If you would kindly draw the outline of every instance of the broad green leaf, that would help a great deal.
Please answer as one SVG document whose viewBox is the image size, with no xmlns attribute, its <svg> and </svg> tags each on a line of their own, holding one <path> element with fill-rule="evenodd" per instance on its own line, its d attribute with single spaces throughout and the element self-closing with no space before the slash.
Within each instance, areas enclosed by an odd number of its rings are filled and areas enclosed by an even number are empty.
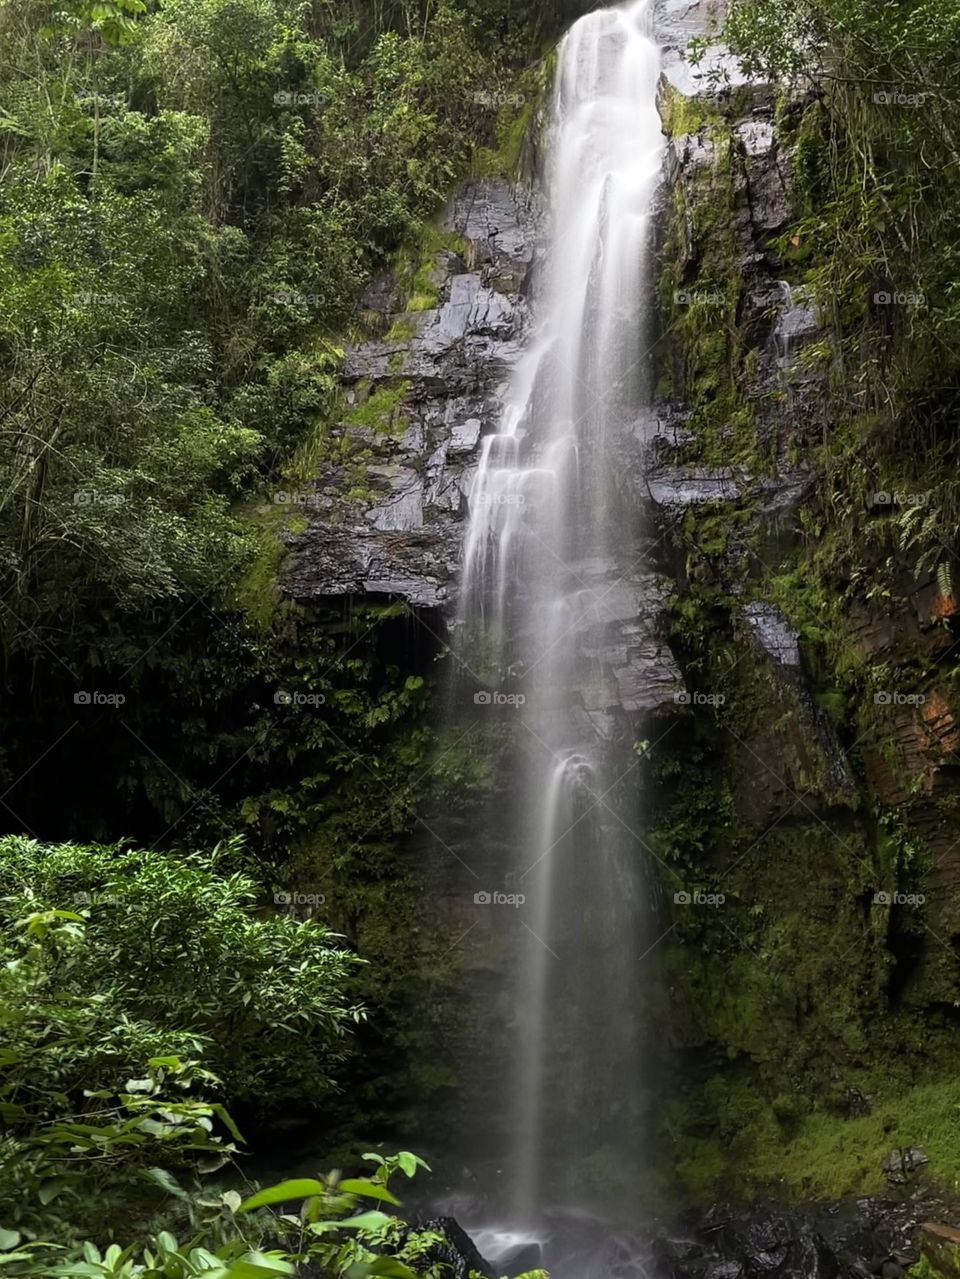
<svg viewBox="0 0 960 1279">
<path fill-rule="evenodd" d="M 236 1141 L 243 1142 L 244 1139 L 229 1113 L 223 1105 L 216 1103 L 209 1108 L 221 1121 Z"/>
<path fill-rule="evenodd" d="M 169 1194 L 189 1203 L 190 1197 L 183 1189 L 169 1171 L 160 1167 L 152 1167 L 144 1171 L 144 1176 L 158 1185 Z"/>
<path fill-rule="evenodd" d="M 398 1152 L 397 1159 L 398 1165 L 408 1178 L 412 1178 L 416 1173 L 418 1166 L 422 1166 L 426 1167 L 418 1157 L 410 1152 L 406 1151 Z"/>
<path fill-rule="evenodd" d="M 369 1262 L 360 1261 L 353 1263 L 346 1272 L 344 1279 L 368 1279 L 368 1276 L 383 1276 L 389 1279 L 417 1279 L 415 1273 L 402 1263 L 393 1258 L 381 1257 Z"/>
<path fill-rule="evenodd" d="M 278 1256 L 270 1256 L 254 1252 L 229 1263 L 222 1273 L 230 1279 L 257 1279 L 261 1276 L 268 1276 L 280 1274 L 287 1275 L 294 1273 L 294 1265 Z"/>
<path fill-rule="evenodd" d="M 20 1243 L 21 1237 L 20 1232 L 0 1227 L 0 1251 L 6 1252 L 14 1248 Z"/>
<path fill-rule="evenodd" d="M 394 1279 L 417 1279 L 415 1273 L 402 1263 L 394 1258 L 384 1257 L 378 1257 L 372 1263 L 367 1263 L 369 1275 L 384 1276 Z"/>
<path fill-rule="evenodd" d="M 339 1228 L 373 1230 L 378 1229 L 394 1220 L 391 1216 L 377 1210 L 371 1210 L 333 1223 Z"/>
<path fill-rule="evenodd" d="M 45 1206 L 50 1203 L 64 1191 L 71 1183 L 71 1179 L 66 1177 L 56 1177 L 43 1182 L 38 1190 L 38 1200 Z"/>
<path fill-rule="evenodd" d="M 242 1202 L 238 1211 L 243 1212 L 256 1208 L 295 1199 L 303 1199 L 315 1195 L 325 1194 L 326 1186 L 314 1179 L 292 1179 L 262 1190 Z"/>
<path fill-rule="evenodd" d="M 399 1205 L 399 1200 L 383 1186 L 365 1179 L 345 1179 L 338 1183 L 337 1190 L 348 1193 L 372 1198 L 395 1205 Z"/>
</svg>

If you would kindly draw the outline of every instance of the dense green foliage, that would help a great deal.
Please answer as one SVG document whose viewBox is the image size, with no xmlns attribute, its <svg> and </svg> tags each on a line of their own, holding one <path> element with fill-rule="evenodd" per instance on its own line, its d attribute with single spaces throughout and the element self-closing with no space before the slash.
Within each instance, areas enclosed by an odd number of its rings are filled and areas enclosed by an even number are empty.
<svg viewBox="0 0 960 1279">
<path fill-rule="evenodd" d="M 497 119 L 477 98 L 496 89 L 505 67 L 468 16 L 448 5 L 430 6 L 420 21 L 394 7 L 358 20 L 295 0 L 227 0 L 123 6 L 57 6 L 35 1 L 0 6 L 0 100 L 4 107 L 0 170 L 0 365 L 3 369 L 0 542 L 4 652 L 57 650 L 68 662 L 80 643 L 103 645 L 105 636 L 139 615 L 212 592 L 248 560 L 253 546 L 230 505 L 276 475 L 331 401 L 337 346 L 368 273 L 419 230 Z"/>
<path fill-rule="evenodd" d="M 276 494 L 310 487 L 326 451 L 328 418 L 340 407 L 337 373 L 343 347 L 362 323 L 361 287 L 380 266 L 420 262 L 431 219 L 457 176 L 486 163 L 519 113 L 490 104 L 526 92 L 532 65 L 571 6 L 545 0 L 516 15 L 502 2 L 231 0 L 31 1 L 0 5 L 0 708 L 7 726 L 0 754 L 3 825 L 45 839 L 117 839 L 124 835 L 165 847 L 202 847 L 240 831 L 275 888 L 326 897 L 324 917 L 372 962 L 357 982 L 376 1016 L 367 1034 L 387 1037 L 443 973 L 411 927 L 417 887 L 395 850 L 423 791 L 431 740 L 421 724 L 435 640 L 396 606 L 300 610 L 279 598 L 283 537 L 304 524 Z M 364 1078 L 360 1090 L 378 1120 L 392 1098 Z M 391 1073 L 402 1089 L 407 1051 L 399 1049 Z"/>
<path fill-rule="evenodd" d="M 10 1137 L 3 1173 L 34 1193 L 0 1195 L 19 1205 L 8 1225 L 34 1218 L 37 1204 L 65 1194 L 85 1200 L 99 1183 L 106 1192 L 133 1167 L 207 1160 L 219 1154 L 212 1130 L 218 1118 L 221 1135 L 239 1137 L 223 1106 L 264 1109 L 292 1099 L 320 1102 L 332 1087 L 331 1074 L 343 1056 L 343 1034 L 361 1015 L 343 994 L 355 962 L 322 924 L 297 918 L 264 899 L 263 888 L 240 867 L 240 850 L 231 844 L 197 856 L 71 845 L 49 846 L 10 836 L 0 841 L 0 1014 L 5 1036 L 0 1068 L 0 1106 Z"/>
<path fill-rule="evenodd" d="M 93 1239 L 76 1274 L 287 1273 L 296 1241 L 284 1240 L 273 1265 L 238 1256 L 277 1243 L 275 1219 L 237 1231 L 236 1194 L 197 1181 L 218 1167 L 231 1178 L 242 1137 L 286 1113 L 327 1142 L 363 1127 L 380 1137 L 452 1080 L 434 1053 L 436 995 L 448 981 L 442 937 L 428 932 L 419 883 L 397 851 L 426 792 L 454 783 L 456 755 L 428 781 L 431 739 L 422 722 L 436 642 L 397 605 L 297 608 L 280 597 L 283 539 L 304 523 L 276 494 L 310 488 L 328 448 L 328 421 L 342 409 L 337 376 L 344 346 L 363 331 L 362 287 L 379 268 L 395 266 L 416 307 L 430 299 L 417 271 L 433 243 L 431 221 L 460 174 L 513 164 L 520 130 L 517 102 L 541 82 L 532 67 L 577 4 L 541 0 L 523 9 L 495 0 L 15 0 L 0 3 L 0 706 L 6 726 L 0 756 L 3 828 L 37 836 L 0 842 L 3 1052 L 0 1056 L 0 1199 L 19 1206 L 0 1220 L 0 1262 L 14 1273 L 47 1273 L 45 1262 L 14 1258 L 16 1241 Z M 358 1236 L 439 1274 L 426 1241 L 396 1223 Z M 317 1237 L 311 1257 L 339 1275 L 363 1260 L 342 1234 L 335 1248 Z M 154 1233 L 150 1247 L 101 1249 Z M 189 1244 L 155 1235 L 166 1224 Z"/>
<path fill-rule="evenodd" d="M 199 1200 L 192 1211 L 192 1237 L 182 1243 L 166 1229 L 123 1247 L 115 1242 L 102 1249 L 87 1241 L 75 1256 L 67 1255 L 46 1240 L 24 1237 L 21 1232 L 0 1227 L 0 1261 L 10 1275 L 27 1277 L 60 1276 L 64 1279 L 190 1279 L 267 1279 L 296 1274 L 303 1265 L 332 1278 L 442 1279 L 451 1262 L 448 1240 L 436 1230 L 411 1228 L 401 1217 L 383 1209 L 400 1203 L 388 1187 L 391 1176 L 399 1171 L 409 1178 L 426 1164 L 408 1151 L 392 1156 L 364 1155 L 376 1165 L 372 1176 L 345 1178 L 335 1171 L 323 1179 L 300 1177 L 270 1186 L 244 1198 L 233 1189 L 214 1199 Z M 546 1271 L 529 1271 L 517 1279 L 547 1279 Z M 182 1195 L 174 1182 L 168 1188 Z"/>
</svg>

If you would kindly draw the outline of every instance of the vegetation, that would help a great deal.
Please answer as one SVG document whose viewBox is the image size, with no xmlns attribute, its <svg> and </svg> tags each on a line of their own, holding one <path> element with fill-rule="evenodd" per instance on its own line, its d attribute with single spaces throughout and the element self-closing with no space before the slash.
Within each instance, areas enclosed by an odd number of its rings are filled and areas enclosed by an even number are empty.
<svg viewBox="0 0 960 1279">
<path fill-rule="evenodd" d="M 721 73 L 694 103 L 667 94 L 664 120 L 671 135 L 694 133 L 709 150 L 696 172 L 674 187 L 660 274 L 659 392 L 689 410 L 679 460 L 739 476 L 740 497 L 688 511 L 675 532 L 670 557 L 682 565 L 672 612 L 672 643 L 693 686 L 720 701 L 687 721 L 650 763 L 655 846 L 668 893 L 682 886 L 725 895 L 723 910 L 676 913 L 674 946 L 661 965 L 663 991 L 648 996 L 651 1022 L 670 1021 L 684 1066 L 665 1053 L 662 1086 L 673 1094 L 661 1123 L 663 1161 L 674 1159 L 685 1194 L 701 1201 L 769 1192 L 797 1198 L 879 1190 L 891 1147 L 921 1145 L 941 1186 L 958 1185 L 953 1148 L 957 1099 L 949 1066 L 957 1047 L 956 901 L 945 880 L 955 836 L 955 799 L 943 726 L 955 722 L 956 519 L 954 504 L 956 434 L 955 193 L 955 11 L 914 5 L 869 7 L 840 0 L 799 6 L 738 0 L 729 10 L 725 35 L 749 72 L 770 85 L 726 87 Z M 772 122 L 793 205 L 776 234 L 749 226 L 767 280 L 788 282 L 793 302 L 812 308 L 818 332 L 794 359 L 797 379 L 770 369 L 775 309 L 757 310 L 737 219 L 751 219 L 746 160 L 736 134 L 745 117 Z M 803 671 L 778 671 L 743 619 L 749 601 L 775 607 L 799 639 Z M 804 500 L 779 523 L 758 501 L 763 479 L 805 476 Z M 896 713 L 890 690 L 913 703 Z"/>
<path fill-rule="evenodd" d="M 550 42 L 582 5 L 568 0 L 302 0 L 0 0 L 0 710 L 2 714 L 0 870 L 0 1260 L 10 1274 L 234 1279 L 290 1273 L 305 1261 L 332 1275 L 443 1276 L 445 1241 L 394 1216 L 391 1179 L 423 1166 L 412 1154 L 367 1157 L 373 1175 L 312 1177 L 259 1193 L 243 1172 L 244 1139 L 289 1107 L 310 1114 L 328 1148 L 362 1128 L 389 1136 L 457 1087 L 444 1051 L 451 962 L 400 847 L 427 795 L 449 804 L 492 784 L 491 752 L 444 740 L 441 766 L 427 779 L 435 738 L 426 725 L 437 646 L 397 603 L 295 608 L 281 590 L 286 541 L 304 531 L 321 463 L 339 467 L 355 497 L 367 495 L 366 453 L 331 443 L 330 421 L 386 437 L 404 430 L 408 385 L 399 358 L 389 385 L 344 399 L 338 376 L 345 346 L 380 323 L 360 302 L 365 282 L 389 266 L 405 299 L 389 339 L 406 339 L 437 300 L 435 256 L 463 245 L 433 227 L 434 213 L 463 174 L 514 174 L 551 71 Z M 929 891 L 958 803 L 942 776 L 955 742 L 948 732 L 912 751 L 875 701 L 895 680 L 927 699 L 935 727 L 951 723 L 955 702 L 960 355 L 957 4 L 733 0 L 725 34 L 747 70 L 778 85 L 769 101 L 796 202 L 788 226 L 761 247 L 781 279 L 817 311 L 821 331 L 802 358 L 821 381 L 819 404 L 803 413 L 758 379 L 760 321 L 746 319 L 736 220 L 745 182 L 733 132 L 755 91 L 716 85 L 696 100 L 665 90 L 664 131 L 695 135 L 712 150 L 697 185 L 671 191 L 659 281 L 658 393 L 691 413 L 682 461 L 763 477 L 802 461 L 813 482 L 788 544 L 770 561 L 755 494 L 684 515 L 673 540 L 680 571 L 670 636 L 692 685 L 726 698 L 645 760 L 656 821 L 650 837 L 666 886 L 725 893 L 724 916 L 689 912 L 637 1006 L 664 1043 L 660 1156 L 677 1172 L 661 1202 L 771 1190 L 797 1198 L 877 1189 L 890 1146 L 922 1145 L 941 1184 L 957 1186 L 957 901 L 933 899 L 918 915 L 890 907 L 877 893 Z M 775 605 L 799 635 L 811 698 L 773 674 L 742 622 L 746 600 Z M 634 1178 L 596 1150 L 570 1177 L 603 1190 Z M 879 651 L 862 637 L 886 614 L 921 619 Z M 801 806 L 785 814 L 755 761 L 773 759 Z M 852 774 L 838 778 L 830 744 L 843 748 Z"/>
<path fill-rule="evenodd" d="M 295 917 L 274 905 L 257 908 L 264 888 L 243 869 L 236 841 L 203 854 L 177 855 L 119 847 L 45 846 L 19 837 L 0 839 L 0 909 L 3 919 L 0 977 L 0 1015 L 5 1033 L 0 1069 L 0 1095 L 9 1148 L 0 1173 L 27 1195 L 6 1187 L 1 1197 L 34 1222 L 37 1204 L 107 1195 L 134 1169 L 210 1158 L 222 1144 L 213 1132 L 240 1139 L 225 1107 L 254 1111 L 309 1097 L 318 1100 L 332 1089 L 331 1074 L 343 1059 L 343 1035 L 362 1013 L 344 999 L 355 960 L 321 924 Z"/>
<path fill-rule="evenodd" d="M 374 272 L 391 265 L 408 295 L 410 319 L 434 300 L 433 255 L 452 244 L 431 226 L 454 181 L 498 156 L 522 101 L 543 85 L 536 64 L 571 11 L 565 0 L 539 0 L 520 15 L 500 0 L 162 0 L 0 2 L 0 705 L 3 716 L 1 907 L 0 1200 L 0 1260 L 11 1273 L 51 1273 L 45 1239 L 62 1249 L 63 1274 L 289 1273 L 302 1242 L 236 1213 L 241 1131 L 256 1135 L 287 1107 L 309 1117 L 329 1146 L 360 1126 L 388 1136 L 408 1099 L 451 1086 L 429 1016 L 413 1019 L 449 981 L 441 936 L 425 943 L 419 885 L 396 849 L 426 788 L 431 737 L 422 723 L 435 642 L 410 643 L 410 613 L 401 605 L 295 608 L 280 590 L 285 539 L 306 528 L 303 503 L 330 451 L 328 423 L 343 408 L 338 375 L 344 344 L 364 329 L 360 291 Z M 353 1234 L 399 1259 L 382 1274 L 440 1273 L 425 1241 L 391 1218 Z M 315 1213 L 311 1259 L 333 1273 L 363 1274 L 370 1248 L 325 1242 Z M 355 421 L 389 432 L 402 421 L 403 386 L 353 407 Z M 348 1216 L 350 1194 L 324 1190 L 324 1212 Z M 366 487 L 363 456 L 332 458 Z M 410 1155 L 376 1173 L 414 1170 Z M 205 1192 L 201 1177 L 228 1179 Z"/>
</svg>

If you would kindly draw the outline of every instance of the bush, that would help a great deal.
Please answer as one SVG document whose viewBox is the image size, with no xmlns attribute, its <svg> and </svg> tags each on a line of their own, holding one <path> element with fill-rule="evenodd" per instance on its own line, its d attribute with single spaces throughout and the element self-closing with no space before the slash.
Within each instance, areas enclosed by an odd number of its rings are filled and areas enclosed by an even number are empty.
<svg viewBox="0 0 960 1279">
<path fill-rule="evenodd" d="M 362 1014 L 344 1000 L 344 987 L 356 961 L 323 925 L 276 912 L 257 915 L 258 883 L 241 870 L 227 868 L 240 857 L 235 841 L 206 854 L 177 855 L 166 852 L 67 844 L 47 846 L 21 837 L 0 839 L 0 917 L 6 926 L 0 952 L 0 1012 L 6 1025 L 5 1082 L 34 1117 L 45 1118 L 75 1104 L 80 1095 L 144 1073 L 147 1059 L 172 1052 L 194 1060 L 205 1072 L 206 1091 L 229 1105 L 245 1104 L 266 1110 L 292 1097 L 318 1100 L 332 1088 L 331 1072 L 343 1054 L 345 1029 Z"/>
</svg>

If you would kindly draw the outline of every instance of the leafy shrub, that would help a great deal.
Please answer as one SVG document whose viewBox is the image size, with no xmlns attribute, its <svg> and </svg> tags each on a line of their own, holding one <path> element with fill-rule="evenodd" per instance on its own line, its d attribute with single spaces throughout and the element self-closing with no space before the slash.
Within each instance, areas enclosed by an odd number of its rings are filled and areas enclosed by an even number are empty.
<svg viewBox="0 0 960 1279">
<path fill-rule="evenodd" d="M 112 1087 L 127 1077 L 143 1075 L 148 1059 L 174 1053 L 203 1065 L 205 1090 L 230 1104 L 247 1103 L 266 1109 L 292 1097 L 318 1099 L 331 1088 L 331 1071 L 343 1054 L 345 1029 L 362 1014 L 345 1002 L 343 988 L 356 962 L 320 922 L 298 920 L 274 908 L 259 916 L 254 907 L 262 890 L 250 875 L 228 867 L 240 857 L 235 841 L 205 854 L 180 855 L 156 851 L 67 844 L 48 846 L 18 836 L 0 839 L 0 916 L 5 924 L 0 975 L 0 1012 L 6 1025 L 5 1088 L 30 1115 L 43 1119 L 76 1102 L 83 1092 Z"/>
</svg>

